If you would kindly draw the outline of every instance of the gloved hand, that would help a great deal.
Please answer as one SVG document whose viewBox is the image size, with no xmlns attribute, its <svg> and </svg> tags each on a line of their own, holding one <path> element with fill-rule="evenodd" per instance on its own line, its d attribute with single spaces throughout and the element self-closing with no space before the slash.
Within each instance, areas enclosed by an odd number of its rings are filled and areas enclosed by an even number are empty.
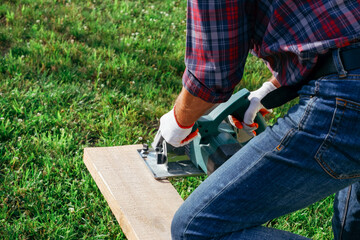
<svg viewBox="0 0 360 240">
<path fill-rule="evenodd" d="M 241 124 L 238 120 L 231 116 L 229 116 L 229 121 L 231 124 L 239 129 L 241 129 L 245 132 L 251 137 L 256 136 L 256 132 L 254 131 L 258 128 L 258 124 L 253 122 L 258 112 L 259 112 L 264 116 L 269 113 L 273 111 L 268 109 L 267 109 L 261 104 L 261 100 L 269 93 L 277 89 L 275 85 L 269 81 L 264 83 L 263 83 L 262 87 L 255 91 L 251 92 L 248 98 L 250 102 L 250 104 L 244 115 L 243 123 L 242 121 Z"/>
<path fill-rule="evenodd" d="M 191 126 L 187 126 L 185 127 L 180 125 L 177 121 L 175 115 L 175 106 L 171 111 L 167 113 L 160 118 L 160 125 L 158 133 L 162 135 L 166 142 L 175 147 L 178 147 L 183 146 L 187 144 L 193 140 L 197 135 L 198 131 L 198 128 L 196 131 L 192 132 L 193 124 Z"/>
</svg>

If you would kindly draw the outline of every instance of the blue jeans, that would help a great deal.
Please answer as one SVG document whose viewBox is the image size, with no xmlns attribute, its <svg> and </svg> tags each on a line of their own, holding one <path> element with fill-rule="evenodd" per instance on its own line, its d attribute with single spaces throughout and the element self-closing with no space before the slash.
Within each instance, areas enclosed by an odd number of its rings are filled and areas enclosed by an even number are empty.
<svg viewBox="0 0 360 240">
<path fill-rule="evenodd" d="M 337 193 L 334 203 L 333 231 L 336 240 L 340 239 L 343 240 L 348 240 L 353 239 L 355 240 L 360 239 L 360 182 L 357 182 L 342 190 Z"/>
<path fill-rule="evenodd" d="M 253 139 L 202 183 L 183 204 L 175 215 L 172 224 L 172 239 L 178 239 L 249 239 L 253 240 L 262 239 L 307 239 L 288 232 L 260 226 L 270 220 L 305 207 L 334 193 L 338 192 L 334 206 L 333 226 L 335 239 L 360 239 L 360 203 L 360 126 L 360 69 L 347 72 L 346 78 L 339 78 L 337 74 L 327 76 L 311 81 L 300 90 L 300 103 L 290 109 L 287 115 L 279 119 L 276 124 L 268 128 L 261 134 Z"/>
</svg>

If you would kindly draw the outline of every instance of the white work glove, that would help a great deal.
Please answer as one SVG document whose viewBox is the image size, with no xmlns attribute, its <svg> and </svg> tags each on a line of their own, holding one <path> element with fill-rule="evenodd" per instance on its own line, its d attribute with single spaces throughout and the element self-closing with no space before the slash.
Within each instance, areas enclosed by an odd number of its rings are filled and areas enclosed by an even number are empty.
<svg viewBox="0 0 360 240">
<path fill-rule="evenodd" d="M 250 102 L 250 104 L 244 115 L 243 123 L 242 121 L 241 124 L 238 120 L 231 116 L 229 116 L 229 121 L 231 124 L 239 129 L 242 129 L 247 135 L 251 137 L 256 136 L 256 132 L 254 131 L 258 128 L 258 124 L 253 122 L 258 112 L 259 112 L 264 116 L 267 114 L 272 112 L 272 110 L 268 109 L 267 109 L 261 104 L 261 100 L 268 94 L 276 89 L 277 89 L 274 85 L 274 84 L 269 81 L 264 83 L 263 83 L 262 87 L 255 91 L 251 92 L 248 98 Z"/>
<path fill-rule="evenodd" d="M 164 115 L 160 118 L 160 125 L 159 130 L 157 134 L 161 134 L 165 140 L 166 142 L 175 147 L 178 147 L 183 146 L 187 144 L 193 140 L 197 135 L 198 131 L 192 132 L 193 125 L 188 127 L 181 126 L 177 121 L 175 115 L 174 111 L 175 107 L 172 110 Z"/>
</svg>

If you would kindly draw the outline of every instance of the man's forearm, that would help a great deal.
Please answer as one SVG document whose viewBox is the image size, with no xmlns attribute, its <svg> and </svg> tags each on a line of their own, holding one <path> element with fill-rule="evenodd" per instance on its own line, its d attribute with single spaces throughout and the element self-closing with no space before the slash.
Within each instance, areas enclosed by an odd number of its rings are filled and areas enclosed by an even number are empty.
<svg viewBox="0 0 360 240">
<path fill-rule="evenodd" d="M 195 97 L 184 88 L 183 88 L 177 99 L 175 103 L 175 114 L 177 122 L 182 126 L 186 127 L 191 125 L 209 109 L 215 105 L 212 103 L 207 102 L 198 97 Z"/>
<path fill-rule="evenodd" d="M 183 87 L 183 88 L 177 99 L 175 103 L 175 113 L 176 119 L 180 125 L 185 127 L 190 126 L 200 117 L 207 112 L 207 110 L 211 109 L 215 104 L 207 102 L 198 97 L 194 96 L 190 93 Z M 274 76 L 269 80 L 276 88 L 280 87 L 279 83 Z"/>
</svg>

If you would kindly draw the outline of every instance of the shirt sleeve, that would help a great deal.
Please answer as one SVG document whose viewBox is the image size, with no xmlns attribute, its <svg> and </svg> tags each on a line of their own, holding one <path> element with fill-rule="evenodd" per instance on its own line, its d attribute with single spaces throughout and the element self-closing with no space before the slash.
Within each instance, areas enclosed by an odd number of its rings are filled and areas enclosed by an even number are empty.
<svg viewBox="0 0 360 240">
<path fill-rule="evenodd" d="M 242 77 L 245 63 L 249 50 L 251 24 L 249 19 L 246 14 L 248 8 L 246 0 L 210 0 L 206 1 L 196 0 L 188 0 L 186 50 L 185 61 L 186 69 L 183 75 L 183 86 L 192 94 L 208 102 L 216 103 L 223 102 L 230 98 L 236 85 L 238 84 Z"/>
</svg>

